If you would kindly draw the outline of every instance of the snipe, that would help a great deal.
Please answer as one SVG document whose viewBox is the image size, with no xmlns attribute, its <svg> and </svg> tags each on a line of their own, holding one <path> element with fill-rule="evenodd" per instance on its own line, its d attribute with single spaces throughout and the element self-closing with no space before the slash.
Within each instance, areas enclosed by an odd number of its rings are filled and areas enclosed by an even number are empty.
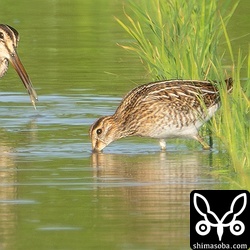
<svg viewBox="0 0 250 250">
<path fill-rule="evenodd" d="M 11 63 L 21 79 L 30 96 L 31 101 L 34 107 L 36 109 L 35 102 L 38 100 L 37 95 L 34 89 L 27 73 L 19 58 L 16 50 L 18 43 L 19 39 L 19 35 L 17 31 L 13 28 L 9 26 L 4 24 L 0 24 L 0 77 L 3 77 L 6 72 L 8 68 L 9 62 L 11 62 Z"/>
<path fill-rule="evenodd" d="M 167 147 L 164 139 L 171 138 L 191 138 L 199 141 L 205 150 L 210 148 L 198 134 L 200 127 L 213 116 L 220 106 L 220 100 L 219 91 L 214 82 L 193 80 L 171 80 L 165 81 L 154 82 L 136 87 L 128 93 L 122 101 L 114 114 L 110 116 L 100 117 L 91 127 L 89 132 L 91 139 L 93 151 L 101 151 L 112 142 L 123 137 L 136 136 L 156 138 L 160 140 L 160 145 L 163 150 Z M 228 92 L 232 89 L 232 78 L 225 80 Z"/>
</svg>

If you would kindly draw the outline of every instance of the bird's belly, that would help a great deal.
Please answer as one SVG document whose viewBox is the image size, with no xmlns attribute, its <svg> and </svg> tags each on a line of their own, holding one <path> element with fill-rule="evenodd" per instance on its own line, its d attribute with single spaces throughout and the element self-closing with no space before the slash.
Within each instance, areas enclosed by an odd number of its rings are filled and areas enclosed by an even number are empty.
<svg viewBox="0 0 250 250">
<path fill-rule="evenodd" d="M 144 118 L 141 122 L 137 129 L 137 135 L 145 137 L 160 138 L 160 139 L 169 138 L 178 138 L 176 137 L 185 138 L 190 138 L 198 134 L 198 131 L 202 125 L 212 117 L 217 110 L 219 106 L 218 104 L 206 109 L 206 113 L 201 114 L 197 112 L 190 112 L 188 115 L 179 113 L 172 116 L 168 114 L 160 116 L 158 116 L 154 119 Z M 203 116 L 203 118 L 200 117 Z"/>
<path fill-rule="evenodd" d="M 160 128 L 161 129 L 156 129 L 152 131 L 151 136 L 151 137 L 156 138 L 163 138 L 161 139 L 168 138 L 190 138 L 196 135 L 197 135 L 199 129 L 203 124 L 204 123 L 200 121 L 193 124 L 192 124 L 185 126 L 179 127 L 171 125 L 167 126 L 167 125 Z"/>
</svg>

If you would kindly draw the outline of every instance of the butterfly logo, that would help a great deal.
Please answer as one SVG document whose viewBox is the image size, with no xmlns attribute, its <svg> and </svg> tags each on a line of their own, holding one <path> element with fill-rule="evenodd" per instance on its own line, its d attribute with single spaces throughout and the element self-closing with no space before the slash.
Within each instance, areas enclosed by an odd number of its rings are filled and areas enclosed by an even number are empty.
<svg viewBox="0 0 250 250">
<path fill-rule="evenodd" d="M 211 212 L 210 206 L 206 198 L 202 195 L 196 192 L 193 197 L 193 203 L 196 210 L 203 218 L 203 219 L 196 223 L 195 229 L 198 234 L 202 236 L 208 235 L 212 227 L 217 228 L 217 233 L 219 241 L 221 242 L 225 227 L 229 227 L 231 233 L 236 236 L 243 234 L 245 230 L 245 226 L 242 221 L 236 219 L 243 212 L 246 207 L 247 203 L 247 197 L 246 193 L 239 194 L 234 198 L 232 202 L 229 210 L 223 215 L 221 219 L 212 211 Z M 240 200 L 243 199 L 243 204 L 239 209 Z M 230 222 L 224 222 L 230 219 L 231 218 Z M 197 205 L 199 200 L 200 207 Z M 237 208 L 236 206 L 237 203 Z"/>
</svg>

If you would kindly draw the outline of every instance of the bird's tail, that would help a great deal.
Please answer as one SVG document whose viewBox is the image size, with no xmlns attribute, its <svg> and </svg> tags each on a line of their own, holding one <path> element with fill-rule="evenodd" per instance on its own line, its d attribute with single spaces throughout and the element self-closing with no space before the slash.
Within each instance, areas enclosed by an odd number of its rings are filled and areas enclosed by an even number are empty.
<svg viewBox="0 0 250 250">
<path fill-rule="evenodd" d="M 229 91 L 229 94 L 232 90 L 233 86 L 233 80 L 231 77 L 225 80 L 225 81 L 228 93 Z"/>
</svg>

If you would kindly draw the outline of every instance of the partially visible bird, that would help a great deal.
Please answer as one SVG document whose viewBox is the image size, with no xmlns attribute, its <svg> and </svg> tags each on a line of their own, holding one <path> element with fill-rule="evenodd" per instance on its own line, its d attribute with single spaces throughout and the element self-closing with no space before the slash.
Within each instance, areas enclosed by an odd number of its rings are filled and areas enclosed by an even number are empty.
<svg viewBox="0 0 250 250">
<path fill-rule="evenodd" d="M 89 132 L 91 139 L 93 151 L 101 151 L 112 142 L 121 138 L 131 136 L 137 136 L 155 138 L 160 139 L 160 145 L 162 149 L 166 149 L 166 143 L 164 139 L 171 138 L 191 138 L 200 142 L 204 149 L 210 148 L 198 134 L 200 127 L 213 116 L 220 106 L 220 99 L 219 90 L 215 82 L 194 80 L 170 80 L 168 81 L 161 81 L 145 84 L 137 87 L 132 90 L 126 95 L 113 115 L 101 117 L 91 127 Z M 228 93 L 231 92 L 233 80 L 230 78 L 225 80 Z"/>
<path fill-rule="evenodd" d="M 0 77 L 3 77 L 4 75 L 8 69 L 9 62 L 12 62 L 11 63 L 21 79 L 30 96 L 31 101 L 34 107 L 36 109 L 35 102 L 38 100 L 36 92 L 34 89 L 27 73 L 19 58 L 16 50 L 19 40 L 19 35 L 17 31 L 12 27 L 8 25 L 2 24 L 0 24 Z"/>
</svg>

